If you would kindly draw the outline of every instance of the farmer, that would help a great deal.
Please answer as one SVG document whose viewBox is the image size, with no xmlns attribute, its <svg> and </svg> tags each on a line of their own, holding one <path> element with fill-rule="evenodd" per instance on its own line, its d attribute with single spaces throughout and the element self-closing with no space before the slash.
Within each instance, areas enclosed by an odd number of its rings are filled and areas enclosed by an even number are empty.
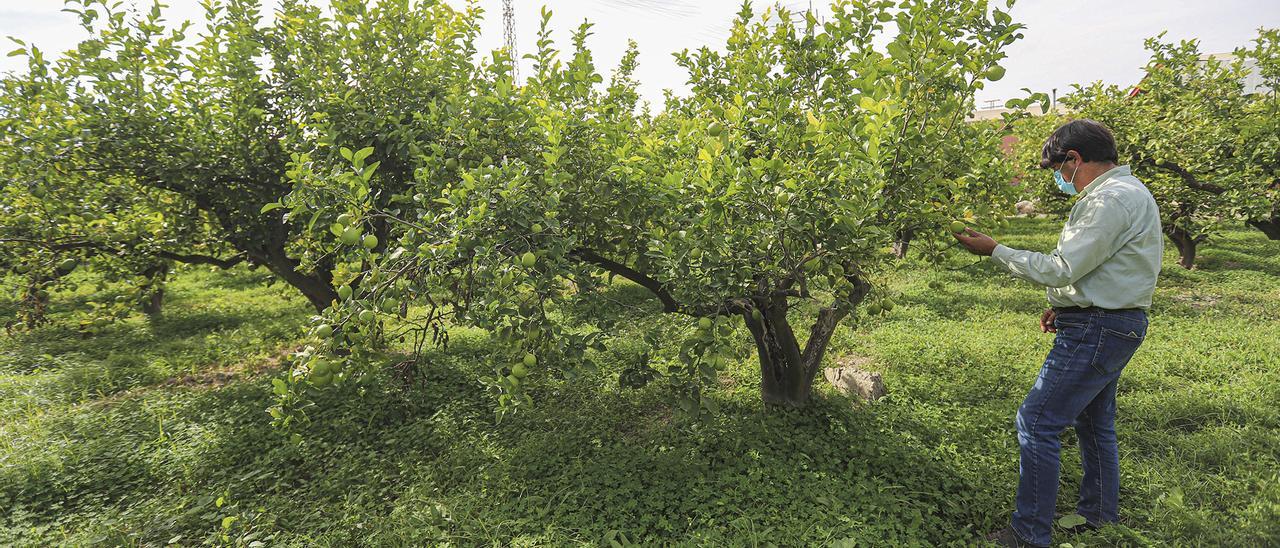
<svg viewBox="0 0 1280 548">
<path fill-rule="evenodd" d="M 1009 248 L 970 228 L 954 237 L 974 254 L 987 256 L 1016 277 L 1046 287 L 1050 306 L 1039 319 L 1042 332 L 1057 334 L 1036 380 L 1016 414 L 1016 425 L 1020 450 L 1019 482 L 1011 525 L 987 537 L 1002 546 L 1050 546 L 1060 468 L 1060 433 L 1073 425 L 1078 435 L 1083 471 L 1076 512 L 1087 520 L 1083 527 L 1093 528 L 1118 520 L 1119 460 L 1115 424 L 1117 383 L 1123 369 L 1147 335 L 1147 316 L 1162 259 L 1163 243 L 1158 208 L 1149 190 L 1124 166 L 1119 166 L 1115 140 L 1105 125 L 1083 118 L 1057 127 L 1043 147 L 1040 168 L 1052 168 L 1059 188 L 1068 195 L 1079 195 L 1063 228 L 1056 249 L 1048 254 Z"/>
</svg>

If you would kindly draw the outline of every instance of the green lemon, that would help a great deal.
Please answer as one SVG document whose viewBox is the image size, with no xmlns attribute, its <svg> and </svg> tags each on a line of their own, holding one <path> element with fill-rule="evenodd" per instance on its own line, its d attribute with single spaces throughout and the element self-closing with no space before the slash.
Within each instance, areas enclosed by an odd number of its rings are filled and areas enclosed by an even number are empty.
<svg viewBox="0 0 1280 548">
<path fill-rule="evenodd" d="M 950 225 L 950 229 L 952 233 L 961 233 L 965 232 L 966 228 L 965 224 L 959 221 L 953 221 Z"/>
<path fill-rule="evenodd" d="M 998 81 L 1004 77 L 1006 71 L 1003 67 L 996 65 L 988 69 L 984 76 L 988 80 L 993 81 Z"/>
<path fill-rule="evenodd" d="M 526 377 L 527 373 L 527 367 L 520 363 L 517 363 L 512 366 L 511 371 L 511 375 L 517 378 L 522 378 Z"/>
<path fill-rule="evenodd" d="M 726 363 L 724 357 L 719 354 L 713 354 L 708 361 L 708 365 L 712 366 L 715 370 L 724 370 Z"/>
<path fill-rule="evenodd" d="M 324 376 L 330 374 L 330 366 L 329 362 L 323 359 L 316 359 L 311 365 L 311 373 L 315 376 Z"/>
<path fill-rule="evenodd" d="M 365 249 L 371 249 L 375 248 L 378 244 L 378 238 L 374 235 L 370 234 L 365 236 L 362 241 L 362 244 Z"/>
<path fill-rule="evenodd" d="M 327 338 L 333 335 L 333 329 L 331 325 L 327 324 L 321 324 L 316 330 L 316 335 L 321 338 Z"/>
<path fill-rule="evenodd" d="M 705 317 L 698 319 L 698 328 L 705 330 L 710 329 L 712 325 L 712 319 Z"/>
<path fill-rule="evenodd" d="M 532 367 L 536 365 L 537 361 L 537 357 L 532 353 L 526 353 L 523 358 L 523 364 L 527 367 Z"/>
<path fill-rule="evenodd" d="M 342 285 L 338 290 L 338 294 L 341 300 L 345 300 L 350 299 L 353 294 L 352 288 L 348 285 Z"/>
<path fill-rule="evenodd" d="M 358 315 L 358 320 L 363 323 L 372 323 L 376 317 L 376 313 L 371 310 L 366 309 L 361 311 Z"/>
<path fill-rule="evenodd" d="M 343 245 L 355 245 L 360 242 L 361 236 L 361 231 L 358 227 L 348 227 L 341 232 L 340 240 Z"/>
<path fill-rule="evenodd" d="M 521 257 L 520 261 L 522 265 L 526 268 L 531 268 L 535 266 L 537 259 L 536 255 L 531 252 L 525 252 Z"/>
</svg>

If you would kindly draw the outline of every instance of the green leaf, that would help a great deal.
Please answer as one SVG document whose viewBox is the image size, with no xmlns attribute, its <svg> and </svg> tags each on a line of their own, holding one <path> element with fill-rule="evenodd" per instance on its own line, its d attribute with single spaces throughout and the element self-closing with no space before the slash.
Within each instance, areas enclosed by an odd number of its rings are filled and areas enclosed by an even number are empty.
<svg viewBox="0 0 1280 548">
<path fill-rule="evenodd" d="M 370 180 L 372 176 L 380 165 L 380 161 L 371 164 L 366 167 L 365 168 L 360 177 L 366 182 Z"/>
<path fill-rule="evenodd" d="M 362 162 L 370 156 L 374 151 L 374 147 L 366 147 L 354 153 L 354 157 L 351 159 L 353 163 L 358 163 Z"/>
<path fill-rule="evenodd" d="M 1058 525 L 1065 529 L 1072 529 L 1087 523 L 1087 519 L 1079 514 L 1071 514 L 1061 517 L 1058 521 Z"/>
<path fill-rule="evenodd" d="M 904 59 L 910 57 L 910 51 L 900 43 L 895 41 L 896 42 L 890 42 L 886 47 L 886 49 L 891 56 L 895 58 Z"/>
<path fill-rule="evenodd" d="M 313 229 L 315 224 L 319 218 L 323 210 L 316 210 L 313 214 L 312 218 L 308 221 L 307 230 L 309 231 Z"/>
<path fill-rule="evenodd" d="M 277 202 L 273 202 L 265 205 L 260 209 L 260 214 L 263 214 L 279 208 L 284 207 L 282 203 Z"/>
</svg>

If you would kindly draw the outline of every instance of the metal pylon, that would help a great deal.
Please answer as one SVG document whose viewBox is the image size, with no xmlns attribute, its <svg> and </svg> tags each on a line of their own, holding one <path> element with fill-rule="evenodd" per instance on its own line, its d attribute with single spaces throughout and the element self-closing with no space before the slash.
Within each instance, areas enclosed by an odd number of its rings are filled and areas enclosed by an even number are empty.
<svg viewBox="0 0 1280 548">
<path fill-rule="evenodd" d="M 513 0 L 503 0 L 504 7 L 503 14 L 505 38 L 505 46 L 512 59 L 512 77 L 514 81 L 519 76 L 519 57 L 516 45 L 516 37 L 514 11 L 512 5 Z"/>
</svg>

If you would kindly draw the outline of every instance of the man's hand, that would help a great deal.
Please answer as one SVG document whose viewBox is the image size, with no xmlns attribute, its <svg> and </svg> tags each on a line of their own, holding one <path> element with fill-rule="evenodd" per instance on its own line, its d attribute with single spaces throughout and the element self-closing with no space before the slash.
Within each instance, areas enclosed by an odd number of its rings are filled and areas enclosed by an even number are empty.
<svg viewBox="0 0 1280 548">
<path fill-rule="evenodd" d="M 995 240 L 986 235 L 976 231 L 970 228 L 966 228 L 964 234 L 956 233 L 952 235 L 966 248 L 971 252 L 978 255 L 986 256 L 990 256 L 998 244 Z"/>
<path fill-rule="evenodd" d="M 1056 333 L 1056 328 L 1054 325 L 1054 321 L 1056 318 L 1056 313 L 1051 307 L 1042 314 L 1040 321 L 1042 332 L 1047 333 Z"/>
</svg>

